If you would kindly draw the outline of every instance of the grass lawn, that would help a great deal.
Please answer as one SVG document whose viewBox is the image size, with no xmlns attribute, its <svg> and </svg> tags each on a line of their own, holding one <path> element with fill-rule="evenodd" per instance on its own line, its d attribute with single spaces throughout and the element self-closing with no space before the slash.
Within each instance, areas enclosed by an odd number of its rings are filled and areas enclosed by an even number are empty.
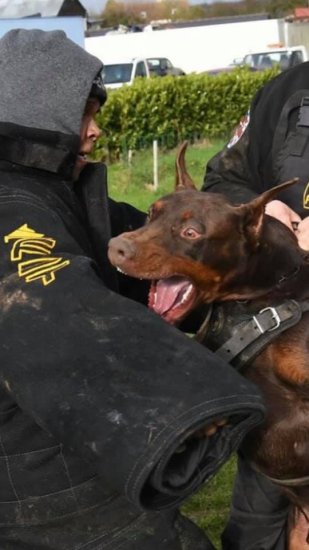
<svg viewBox="0 0 309 550">
<path fill-rule="evenodd" d="M 126 158 L 120 162 L 109 166 L 109 194 L 116 200 L 127 202 L 142 210 L 147 210 L 150 204 L 163 195 L 172 192 L 174 188 L 175 178 L 175 167 L 176 149 L 168 152 L 159 151 L 158 156 L 158 188 L 155 192 L 153 189 L 153 166 L 152 149 L 144 151 L 134 153 L 130 164 Z M 186 162 L 187 170 L 199 189 L 202 185 L 205 169 L 206 162 L 222 147 L 223 143 L 219 141 L 211 143 L 202 143 L 198 145 L 189 145 L 186 152 Z"/>
<path fill-rule="evenodd" d="M 236 466 L 236 459 L 234 455 L 231 458 L 208 484 L 201 488 L 198 493 L 191 497 L 182 508 L 183 513 L 202 528 L 205 529 L 210 539 L 218 550 L 221 548 L 220 543 L 220 537 L 228 516 L 233 482 Z"/>
<path fill-rule="evenodd" d="M 152 150 L 134 153 L 130 164 L 126 159 L 116 164 L 109 166 L 109 193 L 115 200 L 127 202 L 142 210 L 146 211 L 151 203 L 161 196 L 173 191 L 175 179 L 175 150 L 170 152 L 159 151 L 158 160 L 159 183 L 157 192 L 153 190 L 153 179 Z M 200 526 L 206 530 L 217 549 L 220 549 L 220 536 L 228 515 L 229 505 L 235 469 L 235 457 L 232 457 L 229 461 L 212 480 L 187 502 L 183 507 L 183 512 Z M 210 143 L 204 143 L 189 146 L 186 153 L 186 160 L 187 170 L 199 189 L 202 184 L 206 162 L 223 146 L 221 141 Z"/>
</svg>

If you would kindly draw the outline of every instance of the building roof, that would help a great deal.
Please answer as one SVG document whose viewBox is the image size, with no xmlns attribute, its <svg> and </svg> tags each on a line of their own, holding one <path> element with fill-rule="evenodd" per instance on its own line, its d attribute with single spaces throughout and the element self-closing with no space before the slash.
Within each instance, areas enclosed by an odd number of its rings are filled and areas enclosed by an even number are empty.
<svg viewBox="0 0 309 550">
<path fill-rule="evenodd" d="M 294 14 L 295 18 L 300 19 L 304 18 L 308 19 L 309 17 L 309 8 L 307 7 L 298 7 L 294 9 Z"/>
<path fill-rule="evenodd" d="M 65 10 L 65 15 L 81 15 L 83 10 L 86 15 L 86 11 L 80 0 L 0 0 L 0 18 L 19 18 L 35 16 L 50 17 L 57 16 L 60 12 Z"/>
</svg>

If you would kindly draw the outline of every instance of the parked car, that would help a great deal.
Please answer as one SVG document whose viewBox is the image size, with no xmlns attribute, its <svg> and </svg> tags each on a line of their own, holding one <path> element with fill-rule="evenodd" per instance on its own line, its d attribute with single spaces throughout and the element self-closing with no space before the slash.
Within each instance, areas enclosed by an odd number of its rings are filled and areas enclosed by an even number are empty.
<svg viewBox="0 0 309 550">
<path fill-rule="evenodd" d="M 254 51 L 247 54 L 240 60 L 235 60 L 235 65 L 245 65 L 257 70 L 263 70 L 277 66 L 283 71 L 298 64 L 308 60 L 308 57 L 306 49 L 303 45 L 286 47 L 279 44 L 277 47 L 269 47 L 263 50 Z"/>
<path fill-rule="evenodd" d="M 150 72 L 158 76 L 164 76 L 168 75 L 177 76 L 185 75 L 185 72 L 181 69 L 177 67 L 173 66 L 173 65 L 169 59 L 164 57 L 154 57 L 152 58 L 147 58 L 147 62 L 149 67 Z"/>
<path fill-rule="evenodd" d="M 270 69 L 274 67 L 278 67 L 280 71 L 284 71 L 298 64 L 308 60 L 308 55 L 306 49 L 303 45 L 286 47 L 277 44 L 277 46 L 251 52 L 240 58 L 234 59 L 230 65 L 205 71 L 209 74 L 214 75 L 233 71 L 236 67 L 246 67 L 251 71 L 258 71 Z"/>
<path fill-rule="evenodd" d="M 150 71 L 146 59 L 140 58 L 131 58 L 127 59 L 116 60 L 108 63 L 104 63 L 102 73 L 103 82 L 107 88 L 119 88 L 124 85 L 131 85 L 137 77 L 150 78 Z"/>
</svg>

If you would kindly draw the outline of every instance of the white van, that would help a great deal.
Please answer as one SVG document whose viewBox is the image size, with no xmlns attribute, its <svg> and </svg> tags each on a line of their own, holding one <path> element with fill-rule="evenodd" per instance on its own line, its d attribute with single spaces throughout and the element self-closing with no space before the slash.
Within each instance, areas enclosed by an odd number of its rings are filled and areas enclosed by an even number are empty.
<svg viewBox="0 0 309 550">
<path fill-rule="evenodd" d="M 126 59 L 114 60 L 104 64 L 102 72 L 103 81 L 106 87 L 112 89 L 118 88 L 124 85 L 131 85 L 137 77 L 150 78 L 150 72 L 146 59 L 140 58 L 132 58 L 130 59 Z"/>
</svg>

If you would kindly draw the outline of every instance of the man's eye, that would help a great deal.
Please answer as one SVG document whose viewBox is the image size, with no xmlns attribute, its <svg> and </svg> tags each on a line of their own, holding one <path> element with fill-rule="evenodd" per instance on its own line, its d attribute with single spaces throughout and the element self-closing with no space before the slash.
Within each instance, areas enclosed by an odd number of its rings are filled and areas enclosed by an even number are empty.
<svg viewBox="0 0 309 550">
<path fill-rule="evenodd" d="M 195 239 L 199 238 L 201 234 L 194 228 L 192 227 L 186 227 L 181 230 L 180 236 L 187 239 Z"/>
</svg>

